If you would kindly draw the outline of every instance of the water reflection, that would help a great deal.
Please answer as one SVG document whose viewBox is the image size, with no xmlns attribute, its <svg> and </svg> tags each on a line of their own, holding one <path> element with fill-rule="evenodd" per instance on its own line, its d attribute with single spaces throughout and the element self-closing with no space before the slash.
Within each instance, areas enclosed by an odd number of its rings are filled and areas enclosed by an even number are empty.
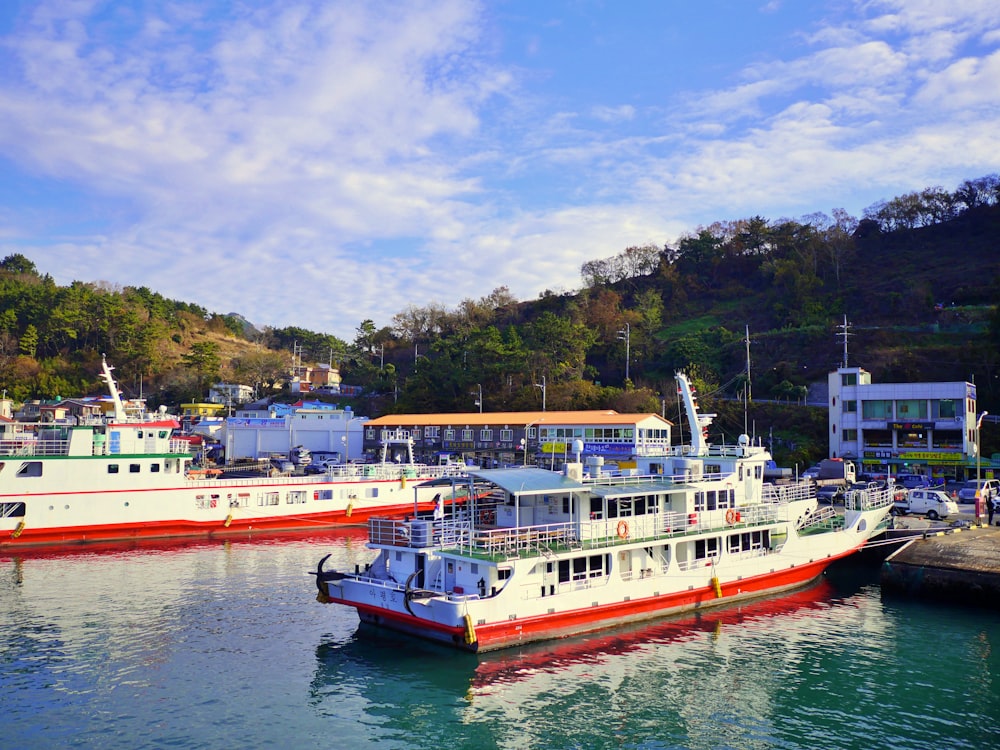
<svg viewBox="0 0 1000 750">
<path fill-rule="evenodd" d="M 692 737 L 706 737 L 707 746 L 772 747 L 777 733 L 775 709 L 803 671 L 810 673 L 813 653 L 821 650 L 830 606 L 843 607 L 842 620 L 862 614 L 860 607 L 845 602 L 827 580 L 806 590 L 741 606 L 578 638 L 539 643 L 493 653 L 470 655 L 365 626 L 341 641 L 326 641 L 316 649 L 317 670 L 311 688 L 311 702 L 321 714 L 336 715 L 346 703 L 366 726 L 384 740 L 429 748 L 457 738 L 467 747 L 550 747 L 560 737 L 559 746 L 580 747 L 657 742 L 693 748 Z"/>
</svg>

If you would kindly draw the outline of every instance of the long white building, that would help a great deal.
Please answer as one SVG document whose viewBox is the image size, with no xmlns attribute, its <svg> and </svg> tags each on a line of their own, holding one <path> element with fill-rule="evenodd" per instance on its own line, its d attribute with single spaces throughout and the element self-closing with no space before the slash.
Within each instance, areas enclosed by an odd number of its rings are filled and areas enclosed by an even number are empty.
<svg viewBox="0 0 1000 750">
<path fill-rule="evenodd" d="M 843 367 L 829 374 L 829 436 L 830 456 L 855 460 L 862 465 L 862 471 L 873 474 L 888 473 L 918 473 L 938 479 L 975 478 L 977 469 L 986 477 L 993 477 L 993 463 L 986 457 L 977 457 L 979 442 L 976 427 L 978 416 L 975 384 L 967 382 L 873 383 L 870 373 L 859 367 Z"/>
</svg>

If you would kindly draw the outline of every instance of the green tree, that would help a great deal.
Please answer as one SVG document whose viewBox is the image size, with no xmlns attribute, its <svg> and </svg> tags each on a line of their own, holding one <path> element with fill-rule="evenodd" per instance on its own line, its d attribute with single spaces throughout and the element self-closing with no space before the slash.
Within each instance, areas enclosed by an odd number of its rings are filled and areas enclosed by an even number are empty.
<svg viewBox="0 0 1000 750">
<path fill-rule="evenodd" d="M 35 356 L 39 342 L 39 337 L 38 332 L 34 324 L 29 324 L 20 338 L 19 343 L 19 351 L 26 356 L 31 357 Z"/>
<path fill-rule="evenodd" d="M 221 359 L 219 353 L 219 345 L 214 342 L 205 342 L 192 343 L 189 353 L 181 355 L 181 359 L 184 366 L 196 373 L 203 385 L 208 381 L 218 380 L 221 366 Z"/>
</svg>

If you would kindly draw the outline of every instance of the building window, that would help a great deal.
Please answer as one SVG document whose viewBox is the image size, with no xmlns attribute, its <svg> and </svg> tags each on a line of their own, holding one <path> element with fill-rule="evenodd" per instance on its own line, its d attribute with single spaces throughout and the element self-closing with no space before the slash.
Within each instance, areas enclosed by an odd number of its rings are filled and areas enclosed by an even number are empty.
<svg viewBox="0 0 1000 750">
<path fill-rule="evenodd" d="M 858 438 L 858 431 L 855 429 L 844 429 L 842 432 L 842 441 L 856 441 Z"/>
<path fill-rule="evenodd" d="M 927 419 L 927 404 L 926 400 L 920 399 L 913 399 L 909 400 L 903 400 L 897 401 L 896 405 L 897 415 L 899 419 L 912 420 L 923 419 Z"/>
<path fill-rule="evenodd" d="M 857 412 L 857 400 L 848 400 L 843 402 L 843 412 Z"/>
<path fill-rule="evenodd" d="M 473 430 L 470 428 L 464 428 L 462 431 L 462 441 L 469 441 L 473 440 Z"/>
<path fill-rule="evenodd" d="M 412 438 L 415 440 L 421 440 L 421 429 L 418 427 L 414 427 L 412 431 Z"/>
<path fill-rule="evenodd" d="M 892 401 L 888 400 L 866 400 L 862 402 L 862 415 L 863 419 L 879 419 L 881 420 L 892 419 Z"/>
<path fill-rule="evenodd" d="M 844 373 L 841 375 L 842 385 L 845 386 L 853 386 L 857 385 L 857 373 Z"/>
<path fill-rule="evenodd" d="M 500 429 L 500 441 L 505 442 L 513 442 L 513 430 L 509 429 Z"/>
<path fill-rule="evenodd" d="M 456 432 L 453 428 L 447 428 L 444 435 L 444 439 L 448 441 L 454 441 Z"/>
<path fill-rule="evenodd" d="M 485 442 L 489 442 L 493 440 L 493 430 L 489 428 L 483 428 L 480 433 L 480 440 Z"/>
<path fill-rule="evenodd" d="M 942 399 L 931 401 L 932 418 L 937 419 L 953 419 L 957 417 L 958 413 L 957 404 L 955 400 L 949 399 Z"/>
</svg>

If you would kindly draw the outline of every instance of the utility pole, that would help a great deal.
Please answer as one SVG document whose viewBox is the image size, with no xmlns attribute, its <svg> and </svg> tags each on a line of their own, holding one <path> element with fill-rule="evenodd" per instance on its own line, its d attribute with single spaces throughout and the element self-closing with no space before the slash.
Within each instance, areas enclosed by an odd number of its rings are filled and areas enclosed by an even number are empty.
<svg viewBox="0 0 1000 750">
<path fill-rule="evenodd" d="M 541 384 L 536 383 L 535 386 L 540 388 L 542 392 L 542 400 L 543 412 L 546 411 L 546 378 L 543 374 Z"/>
<path fill-rule="evenodd" d="M 848 368 L 848 344 L 849 330 L 850 326 L 847 321 L 846 313 L 843 318 L 843 324 L 837 327 L 842 329 L 838 335 L 843 337 L 843 361 L 842 368 Z"/>
<path fill-rule="evenodd" d="M 618 340 L 623 340 L 626 344 L 625 380 L 628 381 L 630 378 L 630 325 L 627 321 L 624 329 L 618 331 Z"/>
</svg>

